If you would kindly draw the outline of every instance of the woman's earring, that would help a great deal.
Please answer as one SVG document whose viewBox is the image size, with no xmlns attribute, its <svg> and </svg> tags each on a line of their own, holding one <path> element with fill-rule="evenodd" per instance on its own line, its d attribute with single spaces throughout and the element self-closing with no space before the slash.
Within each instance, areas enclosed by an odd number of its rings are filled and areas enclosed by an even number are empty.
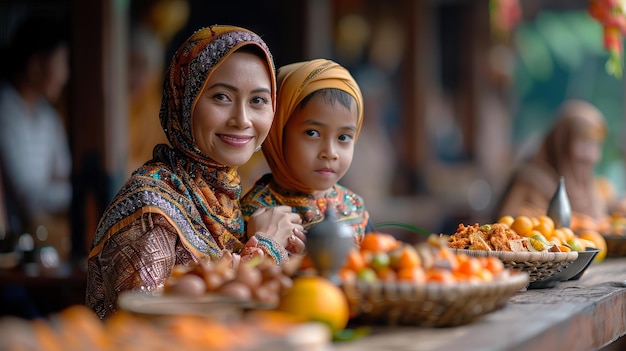
<svg viewBox="0 0 626 351">
<path fill-rule="evenodd" d="M 254 152 L 257 152 L 261 150 L 262 146 L 263 145 L 259 145 L 255 148 Z"/>
</svg>

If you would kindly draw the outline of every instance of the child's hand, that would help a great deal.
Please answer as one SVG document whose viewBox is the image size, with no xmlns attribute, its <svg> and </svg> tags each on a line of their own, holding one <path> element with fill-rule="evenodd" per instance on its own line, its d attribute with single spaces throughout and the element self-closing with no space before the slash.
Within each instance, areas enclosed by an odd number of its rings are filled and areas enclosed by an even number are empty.
<svg viewBox="0 0 626 351">
<path fill-rule="evenodd" d="M 286 247 L 285 246 L 286 250 L 293 254 L 302 254 L 305 249 L 306 238 L 305 233 L 294 229 L 293 235 L 288 238 L 288 243 Z"/>
<path fill-rule="evenodd" d="M 258 258 L 263 259 L 265 254 L 263 250 L 258 246 L 258 242 L 257 238 L 253 236 L 248 241 L 240 253 L 241 259 L 242 262 L 246 262 L 258 257 Z"/>
<path fill-rule="evenodd" d="M 285 248 L 289 245 L 289 238 L 293 236 L 297 232 L 302 234 L 300 240 L 304 239 L 303 235 L 304 231 L 301 218 L 297 213 L 293 213 L 290 206 L 278 206 L 269 208 L 261 208 L 254 212 L 251 216 L 248 223 L 248 232 L 250 237 L 257 232 L 261 232 L 268 236 L 272 237 L 276 241 Z M 296 245 L 297 241 L 292 239 Z"/>
</svg>

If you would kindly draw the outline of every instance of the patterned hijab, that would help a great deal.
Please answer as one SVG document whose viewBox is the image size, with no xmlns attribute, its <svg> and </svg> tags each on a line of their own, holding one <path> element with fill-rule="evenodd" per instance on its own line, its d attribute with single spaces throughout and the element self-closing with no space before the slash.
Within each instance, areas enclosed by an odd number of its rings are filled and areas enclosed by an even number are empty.
<svg viewBox="0 0 626 351">
<path fill-rule="evenodd" d="M 333 61 L 325 59 L 314 59 L 314 60 L 290 64 L 282 67 L 278 70 L 277 77 L 278 85 L 277 108 L 272 127 L 266 140 L 263 145 L 263 151 L 276 182 L 287 189 L 306 193 L 310 193 L 314 190 L 301 182 L 293 176 L 284 158 L 283 145 L 284 138 L 283 131 L 289 119 L 299 106 L 302 100 L 312 93 L 321 89 L 332 88 L 344 91 L 353 96 L 356 102 L 358 111 L 357 129 L 355 137 L 355 143 L 361 128 L 363 120 L 363 99 L 360 89 L 348 70 Z"/>
<path fill-rule="evenodd" d="M 241 195 L 240 179 L 236 168 L 220 164 L 211 159 L 200 151 L 193 137 L 191 117 L 198 97 L 212 73 L 234 52 L 244 46 L 253 46 L 263 53 L 271 78 L 273 104 L 275 109 L 276 80 L 273 59 L 267 46 L 259 36 L 244 28 L 216 25 L 199 30 L 186 40 L 175 54 L 165 75 L 160 120 L 172 148 L 162 144 L 155 147 L 153 160 L 137 170 L 119 192 L 107 209 L 98 227 L 90 256 L 97 255 L 104 242 L 145 213 L 157 213 L 165 216 L 174 227 L 187 248 L 198 257 L 219 257 L 222 249 L 237 251 L 243 246 L 244 227 L 243 220 L 238 202 Z"/>
</svg>

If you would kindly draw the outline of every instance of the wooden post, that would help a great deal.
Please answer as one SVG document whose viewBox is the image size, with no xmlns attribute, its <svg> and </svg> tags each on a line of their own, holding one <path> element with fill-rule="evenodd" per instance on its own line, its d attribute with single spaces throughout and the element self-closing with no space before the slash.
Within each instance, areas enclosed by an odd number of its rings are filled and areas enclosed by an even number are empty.
<svg viewBox="0 0 626 351">
<path fill-rule="evenodd" d="M 74 259 L 86 256 L 100 216 L 108 202 L 120 184 L 120 175 L 124 175 L 125 168 L 127 107 L 126 94 L 126 74 L 128 1 L 98 0 L 87 1 L 75 0 L 73 8 L 72 68 L 70 86 L 70 134 L 74 165 L 73 170 L 74 198 L 72 212 L 72 251 Z"/>
</svg>

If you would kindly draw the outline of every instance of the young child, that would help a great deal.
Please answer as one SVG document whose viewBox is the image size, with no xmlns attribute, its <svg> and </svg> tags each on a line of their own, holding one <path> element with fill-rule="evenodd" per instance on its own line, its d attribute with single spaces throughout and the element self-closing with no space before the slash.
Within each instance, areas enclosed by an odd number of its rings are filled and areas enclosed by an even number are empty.
<svg viewBox="0 0 626 351">
<path fill-rule="evenodd" d="M 250 191 L 242 198 L 241 204 L 245 222 L 257 208 L 288 205 L 301 216 L 305 229 L 322 220 L 327 207 L 335 208 L 338 219 L 352 225 L 357 244 L 366 232 L 374 231 L 361 197 L 337 183 L 349 169 L 353 157 L 354 147 L 363 121 L 363 103 L 361 91 L 354 79 L 344 67 L 324 58 L 284 65 L 277 72 L 278 93 L 276 114 L 269 134 L 262 148 L 271 170 L 257 181 Z"/>
</svg>

